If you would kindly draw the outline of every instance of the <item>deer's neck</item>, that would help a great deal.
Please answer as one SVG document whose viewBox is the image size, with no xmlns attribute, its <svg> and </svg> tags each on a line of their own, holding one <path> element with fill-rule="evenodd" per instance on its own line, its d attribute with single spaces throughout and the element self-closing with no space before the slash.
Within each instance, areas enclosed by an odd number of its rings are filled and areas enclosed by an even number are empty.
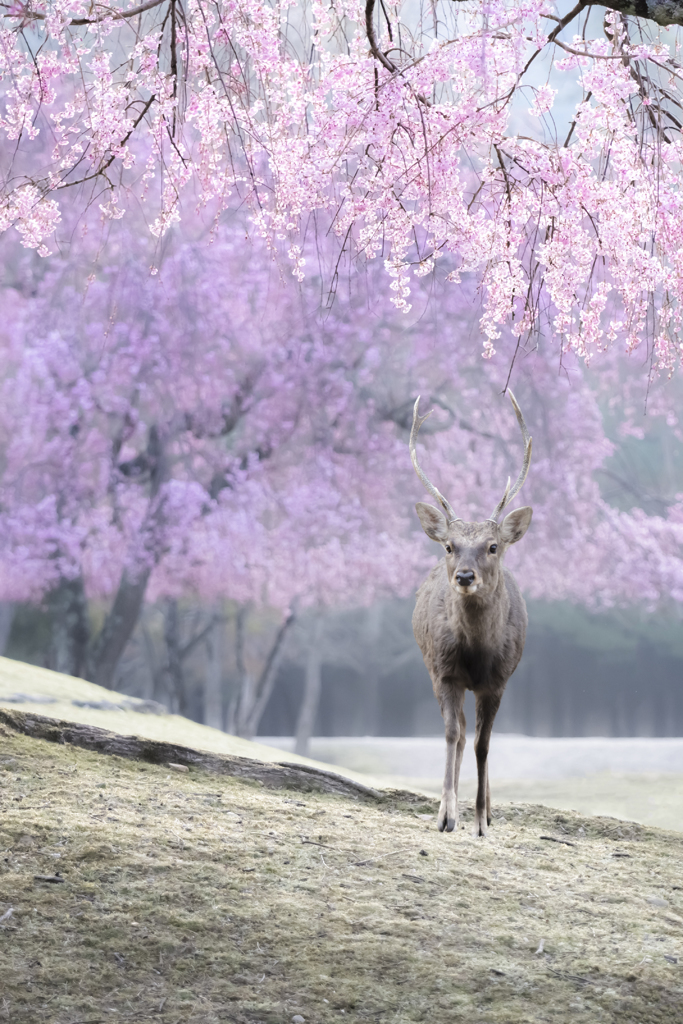
<svg viewBox="0 0 683 1024">
<path fill-rule="evenodd" d="M 466 647 L 484 647 L 495 646 L 495 638 L 502 635 L 509 613 L 510 602 L 502 571 L 495 590 L 487 594 L 461 595 L 450 590 L 447 606 L 447 611 L 449 623 L 454 633 Z"/>
</svg>

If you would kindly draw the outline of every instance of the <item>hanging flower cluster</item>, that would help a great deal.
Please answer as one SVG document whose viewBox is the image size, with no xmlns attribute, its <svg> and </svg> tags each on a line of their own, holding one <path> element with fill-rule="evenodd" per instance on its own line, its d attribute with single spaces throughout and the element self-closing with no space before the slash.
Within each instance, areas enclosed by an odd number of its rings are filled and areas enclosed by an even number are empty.
<svg viewBox="0 0 683 1024">
<path fill-rule="evenodd" d="M 292 272 L 301 281 L 307 271 L 305 240 L 321 221 L 338 236 L 342 250 L 385 261 L 394 306 L 409 311 L 413 276 L 427 275 L 442 256 L 452 280 L 475 271 L 482 282 L 484 354 L 492 355 L 504 324 L 521 337 L 535 327 L 543 310 L 563 344 L 585 358 L 622 337 L 630 350 L 648 336 L 656 367 L 670 374 L 683 354 L 679 338 L 683 289 L 683 213 L 679 108 L 682 70 L 673 33 L 652 36 L 647 25 L 610 10 L 602 22 L 581 3 L 565 14 L 546 0 L 494 0 L 421 4 L 367 0 L 155 0 L 117 7 L 84 0 L 16 0 L 3 14 L 0 35 L 1 126 L 5 139 L 0 196 L 0 230 L 14 225 L 27 245 L 46 255 L 64 189 L 80 188 L 84 204 L 97 202 L 105 218 L 117 219 L 139 198 L 148 203 L 150 231 L 161 237 L 180 216 L 183 194 L 220 210 L 235 202 L 247 203 L 255 229 L 271 247 L 288 246 Z"/>
</svg>

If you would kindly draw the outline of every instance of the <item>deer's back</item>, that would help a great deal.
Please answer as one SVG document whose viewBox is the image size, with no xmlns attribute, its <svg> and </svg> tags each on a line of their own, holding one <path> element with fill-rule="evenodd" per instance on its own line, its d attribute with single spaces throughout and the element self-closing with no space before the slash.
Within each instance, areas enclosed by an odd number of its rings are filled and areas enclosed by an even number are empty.
<svg viewBox="0 0 683 1024">
<path fill-rule="evenodd" d="M 525 641 L 527 621 L 526 607 L 520 590 L 512 573 L 504 567 L 501 571 L 502 591 L 488 601 L 454 604 L 450 594 L 445 562 L 441 561 L 431 572 L 418 591 L 412 620 L 414 634 L 437 692 L 442 679 L 459 678 L 471 689 L 487 686 L 501 690 L 521 659 Z"/>
</svg>

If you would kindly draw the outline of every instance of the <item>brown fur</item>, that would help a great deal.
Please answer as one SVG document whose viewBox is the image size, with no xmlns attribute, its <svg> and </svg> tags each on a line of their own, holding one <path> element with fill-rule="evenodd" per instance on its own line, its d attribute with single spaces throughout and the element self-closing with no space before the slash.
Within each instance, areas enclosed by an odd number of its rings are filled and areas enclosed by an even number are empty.
<svg viewBox="0 0 683 1024">
<path fill-rule="evenodd" d="M 457 799 L 458 779 L 465 739 L 464 697 L 467 689 L 474 691 L 476 702 L 475 752 L 478 770 L 478 785 L 475 813 L 475 835 L 485 835 L 490 819 L 490 793 L 488 781 L 487 758 L 493 722 L 508 680 L 522 657 L 528 620 L 524 600 L 512 573 L 500 564 L 508 546 L 522 538 L 531 520 L 532 510 L 526 506 L 509 514 L 501 524 L 490 521 L 479 523 L 450 522 L 449 526 L 439 510 L 420 502 L 415 506 L 426 534 L 446 548 L 446 554 L 419 589 L 413 619 L 414 634 L 422 652 L 445 723 L 447 754 L 442 798 L 438 819 L 439 830 L 453 831 L 458 821 Z M 457 574 L 474 573 L 468 587 L 457 581 Z"/>
</svg>

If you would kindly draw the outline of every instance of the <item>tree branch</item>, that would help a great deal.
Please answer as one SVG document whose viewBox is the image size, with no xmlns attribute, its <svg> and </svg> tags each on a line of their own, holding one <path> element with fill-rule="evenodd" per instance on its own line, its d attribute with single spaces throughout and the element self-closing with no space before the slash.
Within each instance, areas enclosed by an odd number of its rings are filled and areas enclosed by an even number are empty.
<svg viewBox="0 0 683 1024">
<path fill-rule="evenodd" d="M 270 651 L 265 665 L 255 688 L 255 701 L 248 718 L 248 723 L 251 734 L 255 735 L 261 717 L 272 692 L 276 679 L 277 672 L 284 652 L 284 643 L 287 635 L 296 620 L 295 611 L 290 611 L 282 622 Z"/>
<path fill-rule="evenodd" d="M 366 32 L 371 51 L 373 55 L 389 72 L 394 73 L 398 70 L 397 66 L 380 50 L 378 46 L 374 29 L 373 18 L 375 0 L 367 0 L 365 9 L 366 23 Z"/>
<path fill-rule="evenodd" d="M 161 5 L 166 0 L 147 0 L 147 2 L 125 11 L 118 11 L 106 8 L 104 4 L 97 4 L 98 7 L 104 7 L 109 13 L 93 18 L 74 18 L 66 23 L 71 26 L 80 26 L 100 23 L 111 18 L 115 20 L 128 19 Z M 2 16 L 7 17 L 20 17 L 26 20 L 45 20 L 46 16 L 42 13 L 31 11 L 24 7 L 19 14 L 9 13 Z M 2 3 L 0 7 L 9 7 L 9 5 Z"/>
<path fill-rule="evenodd" d="M 183 646 L 179 651 L 179 656 L 181 661 L 187 658 L 192 652 L 208 635 L 217 623 L 227 621 L 217 616 L 212 616 L 210 620 L 206 626 Z"/>
</svg>

